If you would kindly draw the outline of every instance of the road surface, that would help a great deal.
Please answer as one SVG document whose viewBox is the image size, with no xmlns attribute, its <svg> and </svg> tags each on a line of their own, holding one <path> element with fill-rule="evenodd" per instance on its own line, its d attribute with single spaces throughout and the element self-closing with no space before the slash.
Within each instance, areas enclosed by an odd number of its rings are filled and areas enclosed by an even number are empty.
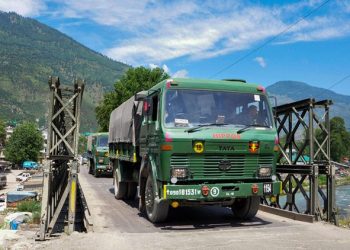
<svg viewBox="0 0 350 250">
<path fill-rule="evenodd" d="M 206 249 L 210 250 L 217 249 L 336 249 L 350 249 L 350 230 L 333 226 L 333 225 L 320 222 L 316 223 L 308 223 L 291 220 L 259 211 L 255 219 L 245 222 L 234 219 L 230 209 L 213 207 L 191 208 L 180 208 L 171 210 L 169 220 L 165 223 L 155 226 L 139 213 L 137 207 L 137 201 L 127 202 L 114 199 L 112 179 L 104 177 L 96 178 L 88 174 L 86 167 L 82 165 L 79 179 L 92 214 L 94 226 L 94 232 L 88 233 L 74 233 L 69 236 L 65 235 L 42 242 L 34 242 L 30 235 L 15 246 L 21 249 L 123 249 Z"/>
<path fill-rule="evenodd" d="M 185 208 L 171 209 L 168 221 L 162 224 L 154 225 L 139 213 L 137 207 L 137 201 L 126 202 L 114 199 L 112 178 L 102 177 L 96 178 L 88 174 L 86 166 L 82 166 L 79 178 L 93 218 L 94 228 L 94 233 L 81 234 L 75 233 L 70 236 L 65 236 L 61 239 L 45 243 L 49 248 L 90 249 L 194 249 L 320 249 L 350 249 L 350 230 L 336 227 L 332 225 L 320 222 L 316 223 L 307 223 L 291 220 L 259 211 L 257 216 L 254 220 L 246 222 L 234 219 L 230 209 L 217 207 Z"/>
</svg>

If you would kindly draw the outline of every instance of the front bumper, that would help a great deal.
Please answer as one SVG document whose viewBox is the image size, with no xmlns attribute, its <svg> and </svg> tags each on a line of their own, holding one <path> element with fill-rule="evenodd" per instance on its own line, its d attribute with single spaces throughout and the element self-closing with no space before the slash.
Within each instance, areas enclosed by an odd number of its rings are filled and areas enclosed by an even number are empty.
<svg viewBox="0 0 350 250">
<path fill-rule="evenodd" d="M 277 195 L 281 193 L 282 183 L 278 181 L 274 182 L 270 182 L 266 182 L 258 183 L 231 183 L 207 184 L 185 185 L 163 185 L 162 198 L 170 200 L 183 200 L 206 201 L 224 200 L 254 196 L 273 195 Z M 209 188 L 209 192 L 207 196 L 203 196 L 202 191 L 202 186 L 206 186 Z M 257 193 L 253 193 L 252 185 L 257 185 L 258 189 Z"/>
<path fill-rule="evenodd" d="M 113 169 L 108 165 L 97 165 L 96 168 L 99 173 L 112 173 Z"/>
</svg>

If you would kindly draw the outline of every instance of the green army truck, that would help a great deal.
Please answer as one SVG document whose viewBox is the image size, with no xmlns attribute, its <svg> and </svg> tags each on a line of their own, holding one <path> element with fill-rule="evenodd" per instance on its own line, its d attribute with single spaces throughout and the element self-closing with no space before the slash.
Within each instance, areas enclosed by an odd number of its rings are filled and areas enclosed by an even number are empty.
<svg viewBox="0 0 350 250">
<path fill-rule="evenodd" d="M 281 183 L 276 180 L 275 170 L 276 166 L 275 155 L 277 150 L 278 138 L 267 94 L 263 87 L 238 80 L 230 81 L 187 79 L 171 79 L 160 82 L 149 90 L 138 93 L 122 104 L 111 113 L 109 127 L 109 154 L 113 172 L 115 198 L 120 199 L 132 199 L 138 193 L 140 211 L 145 212 L 149 220 L 154 223 L 166 220 L 169 207 L 215 205 L 230 207 L 237 218 L 246 219 L 254 217 L 258 210 L 261 196 L 274 196 L 280 193 Z"/>
<path fill-rule="evenodd" d="M 109 163 L 108 148 L 108 133 L 95 133 L 88 136 L 87 148 L 87 152 L 88 162 L 89 173 L 92 174 L 96 177 L 97 177 L 103 174 L 112 175 L 112 168 Z"/>
</svg>

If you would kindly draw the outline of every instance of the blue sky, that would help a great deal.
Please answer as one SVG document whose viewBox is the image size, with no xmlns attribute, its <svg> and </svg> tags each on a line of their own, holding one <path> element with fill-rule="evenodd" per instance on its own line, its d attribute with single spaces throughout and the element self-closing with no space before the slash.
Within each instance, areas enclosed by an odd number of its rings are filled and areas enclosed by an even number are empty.
<svg viewBox="0 0 350 250">
<path fill-rule="evenodd" d="M 171 76 L 221 79 L 226 78 L 238 78 L 268 86 L 280 80 L 293 80 L 302 81 L 312 85 L 327 88 L 343 78 L 350 75 L 350 0 L 268 1 L 239 1 L 219 0 L 199 1 L 181 0 L 177 1 L 137 0 L 120 1 L 113 0 L 0 0 L 0 11 L 14 11 L 24 16 L 31 17 L 61 31 L 86 46 L 119 61 L 127 63 L 133 66 L 163 67 Z M 350 77 L 331 88 L 334 92 L 350 95 Z M 282 32 L 284 33 L 254 53 L 249 53 Z M 310 16 L 295 24 L 301 18 L 314 10 Z M 246 58 L 229 68 L 235 62 L 242 57 Z"/>
</svg>

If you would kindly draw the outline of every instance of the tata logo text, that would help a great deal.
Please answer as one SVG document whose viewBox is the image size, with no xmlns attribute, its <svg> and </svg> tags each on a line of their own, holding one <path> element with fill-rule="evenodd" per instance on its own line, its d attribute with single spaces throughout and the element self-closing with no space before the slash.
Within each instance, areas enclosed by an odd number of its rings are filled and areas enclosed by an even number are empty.
<svg viewBox="0 0 350 250">
<path fill-rule="evenodd" d="M 234 149 L 235 151 L 234 146 L 226 145 L 225 146 L 219 145 L 219 151 L 234 151 Z"/>
</svg>

